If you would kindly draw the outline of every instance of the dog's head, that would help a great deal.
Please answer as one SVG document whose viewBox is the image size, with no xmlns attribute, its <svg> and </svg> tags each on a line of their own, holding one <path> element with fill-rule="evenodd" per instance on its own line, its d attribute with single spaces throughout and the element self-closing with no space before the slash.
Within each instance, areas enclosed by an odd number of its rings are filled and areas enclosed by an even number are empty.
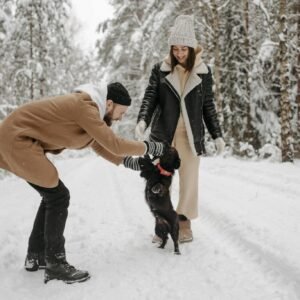
<svg viewBox="0 0 300 300">
<path fill-rule="evenodd" d="M 167 176 L 170 176 L 174 174 L 174 171 L 180 167 L 180 159 L 177 150 L 173 147 L 167 147 L 162 156 L 151 159 L 149 155 L 145 155 L 145 156 L 140 158 L 139 161 L 140 166 L 141 170 L 141 177 L 143 177 L 147 179 L 149 178 L 159 170 L 160 174 Z"/>
<path fill-rule="evenodd" d="M 179 157 L 179 155 L 177 151 L 174 147 L 167 147 L 167 148 L 164 153 L 160 158 L 159 156 L 161 168 L 162 167 L 165 170 L 172 173 L 177 169 L 179 169 L 181 161 Z"/>
</svg>

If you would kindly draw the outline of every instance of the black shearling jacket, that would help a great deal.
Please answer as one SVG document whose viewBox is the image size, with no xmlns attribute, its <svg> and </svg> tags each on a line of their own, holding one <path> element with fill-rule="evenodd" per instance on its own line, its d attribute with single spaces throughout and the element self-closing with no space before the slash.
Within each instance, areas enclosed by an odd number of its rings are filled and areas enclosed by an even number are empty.
<svg viewBox="0 0 300 300">
<path fill-rule="evenodd" d="M 154 65 L 138 116 L 138 122 L 143 119 L 148 127 L 152 120 L 150 139 L 156 141 L 164 141 L 171 144 L 174 136 L 180 114 L 182 112 L 190 145 L 194 154 L 199 155 L 205 153 L 204 140 L 204 122 L 213 139 L 223 137 L 217 116 L 212 89 L 212 76 L 210 68 L 203 63 L 193 69 L 187 81 L 184 94 L 180 97 L 180 84 L 175 72 L 171 73 L 171 67 L 164 61 Z"/>
</svg>

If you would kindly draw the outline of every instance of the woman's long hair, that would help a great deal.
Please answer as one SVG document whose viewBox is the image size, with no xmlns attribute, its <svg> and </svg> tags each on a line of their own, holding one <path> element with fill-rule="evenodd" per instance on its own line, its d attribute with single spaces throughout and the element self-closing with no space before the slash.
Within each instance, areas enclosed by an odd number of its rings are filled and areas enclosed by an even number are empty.
<svg viewBox="0 0 300 300">
<path fill-rule="evenodd" d="M 188 47 L 188 56 L 185 67 L 186 72 L 190 72 L 193 68 L 195 63 L 196 56 L 195 49 L 191 47 Z M 175 67 L 179 62 L 178 61 L 173 54 L 173 46 L 171 46 L 170 49 L 170 53 L 169 53 L 171 60 L 171 72 L 173 72 Z"/>
</svg>

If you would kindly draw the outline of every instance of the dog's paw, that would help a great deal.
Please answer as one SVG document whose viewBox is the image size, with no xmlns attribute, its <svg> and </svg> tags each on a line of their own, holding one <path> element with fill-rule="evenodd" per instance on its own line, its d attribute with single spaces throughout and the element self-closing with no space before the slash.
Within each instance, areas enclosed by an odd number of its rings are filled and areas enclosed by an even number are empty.
<svg viewBox="0 0 300 300">
<path fill-rule="evenodd" d="M 177 249 L 175 246 L 174 253 L 176 255 L 181 255 L 181 253 L 178 247 Z"/>
</svg>

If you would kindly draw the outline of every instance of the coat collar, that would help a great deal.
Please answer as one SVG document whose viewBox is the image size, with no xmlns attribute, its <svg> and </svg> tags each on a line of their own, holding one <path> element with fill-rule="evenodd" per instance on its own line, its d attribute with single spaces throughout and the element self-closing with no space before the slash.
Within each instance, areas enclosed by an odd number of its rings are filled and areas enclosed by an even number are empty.
<svg viewBox="0 0 300 300">
<path fill-rule="evenodd" d="M 169 56 L 165 58 L 161 65 L 160 70 L 163 72 L 170 72 L 166 77 L 166 78 L 172 85 L 175 89 L 179 96 L 180 94 L 182 98 L 185 98 L 188 93 L 201 83 L 202 79 L 197 75 L 200 74 L 207 74 L 208 72 L 208 68 L 204 62 L 203 62 L 201 57 L 202 53 L 202 49 L 199 45 L 195 50 L 196 50 L 196 59 L 194 67 L 191 72 L 186 83 L 186 85 L 183 94 L 181 93 L 180 88 L 180 81 L 179 77 L 178 72 L 175 71 L 171 73 L 171 71 L 170 58 Z"/>
<path fill-rule="evenodd" d="M 84 84 L 79 86 L 74 89 L 74 92 L 84 92 L 88 94 L 91 98 L 93 101 L 97 103 L 99 107 L 99 111 L 101 119 L 103 119 L 106 111 L 106 100 L 107 90 L 107 86 L 104 82 L 102 85 L 97 86 L 87 83 L 89 84 Z"/>
</svg>

